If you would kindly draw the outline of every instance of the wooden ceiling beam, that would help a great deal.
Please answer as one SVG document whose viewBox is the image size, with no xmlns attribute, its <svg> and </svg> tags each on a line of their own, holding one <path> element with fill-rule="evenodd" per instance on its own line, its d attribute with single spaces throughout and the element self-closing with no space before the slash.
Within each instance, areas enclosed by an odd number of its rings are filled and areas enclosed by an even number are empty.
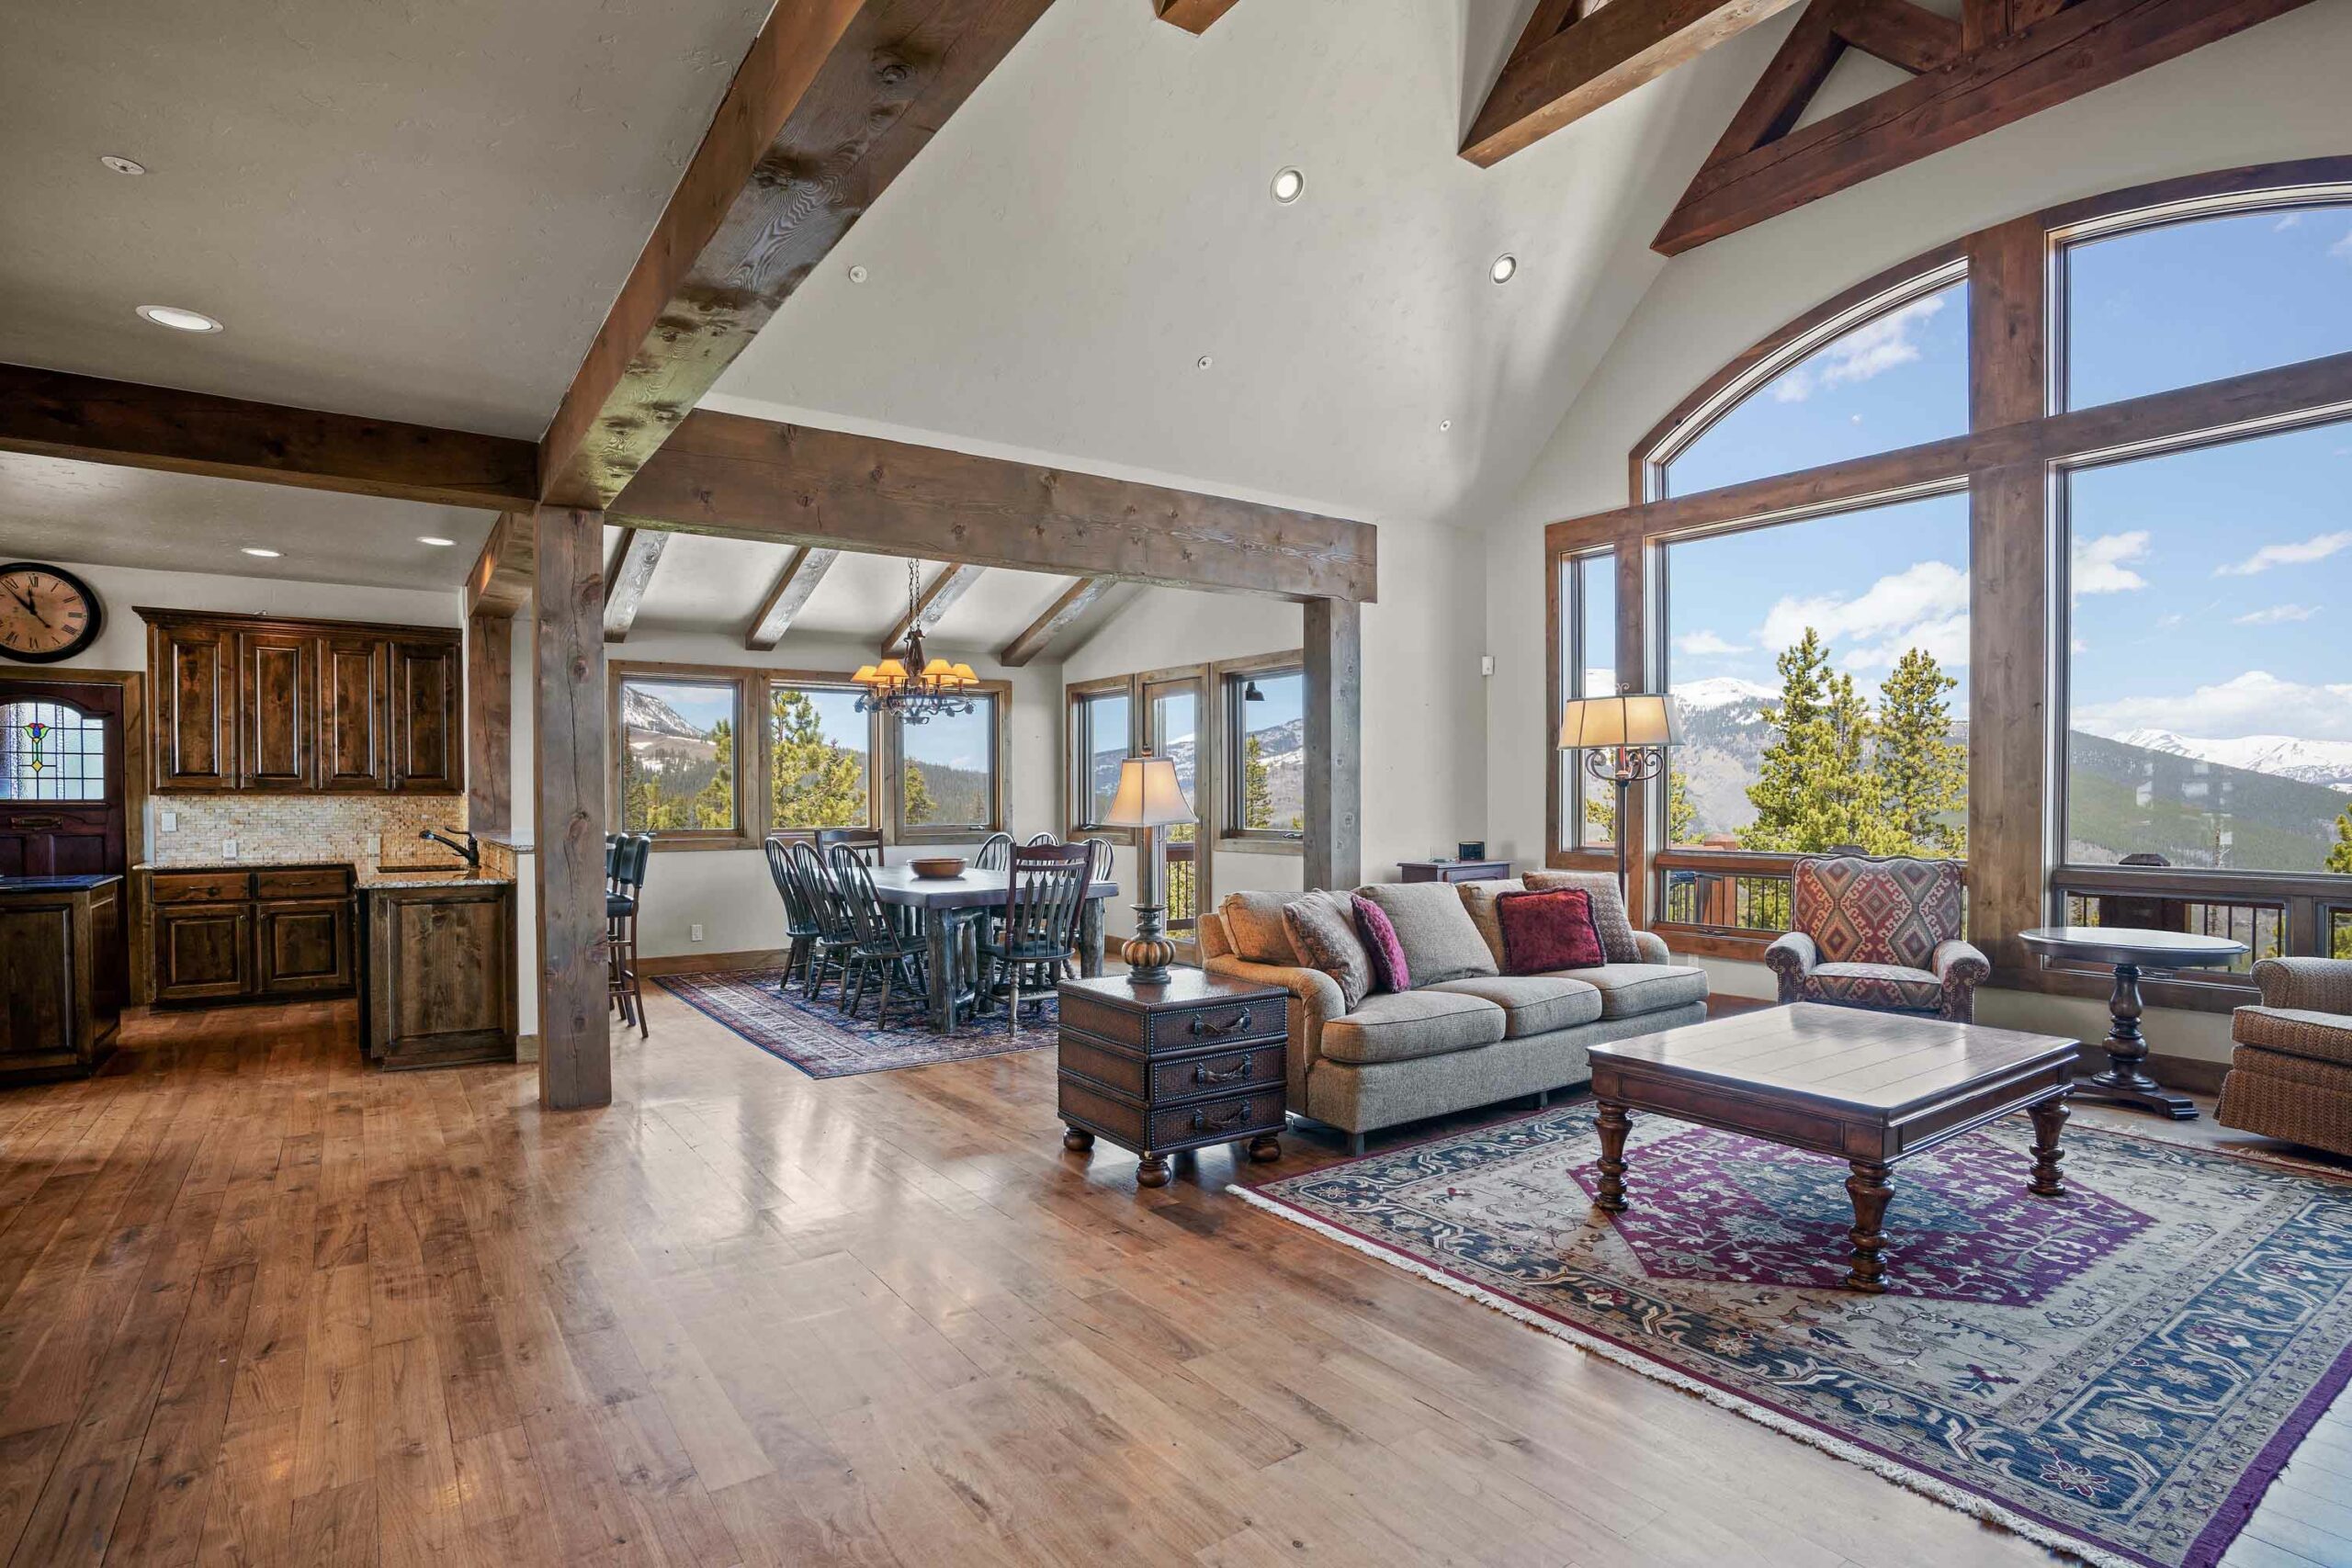
<svg viewBox="0 0 2352 1568">
<path fill-rule="evenodd" d="M 1009 670 L 1025 667 L 1080 619 L 1114 584 L 1113 580 L 1096 576 L 1078 579 L 1047 609 L 1005 646 L 999 657 L 999 663 Z"/>
<path fill-rule="evenodd" d="M 840 551 L 829 548 L 801 547 L 793 551 L 745 635 L 746 649 L 763 652 L 775 648 L 838 558 Z"/>
<path fill-rule="evenodd" d="M 1464 159 L 1487 167 L 1795 4 L 1797 0 L 1611 0 L 1579 18 L 1572 6 L 1541 5 L 1489 93 L 1461 150 Z"/>
<path fill-rule="evenodd" d="M 1975 138 L 2310 3 L 2306 0 L 2082 0 L 1867 100 L 1746 152 L 1702 169 L 1652 243 L 1661 254 L 1675 255 Z"/>
<path fill-rule="evenodd" d="M 618 493 L 765 322 L 1025 33 L 1051 0 L 782 0 L 762 28 L 548 426 L 539 449 L 541 494 L 563 505 L 602 506 Z"/>
<path fill-rule="evenodd" d="M 495 522 L 466 584 L 466 607 L 469 617 L 481 613 L 512 617 L 529 601 L 537 573 L 537 525 L 533 510 L 503 513 Z"/>
<path fill-rule="evenodd" d="M 526 441 L 252 401 L 20 366 L 0 365 L 0 450 L 173 472 L 236 479 L 428 503 L 498 510 L 529 506 L 536 494 L 536 449 Z"/>
<path fill-rule="evenodd" d="M 1787 134 L 1845 52 L 1848 43 L 1836 24 L 1847 0 L 1812 0 L 1770 61 L 1702 167 L 1738 156 Z"/>
<path fill-rule="evenodd" d="M 663 531 L 623 528 L 614 568 L 604 582 L 603 634 L 605 643 L 624 642 L 633 626 L 671 535 Z"/>
<path fill-rule="evenodd" d="M 1848 42 L 1878 59 L 1917 74 L 1941 68 L 1959 57 L 1963 48 L 1962 25 L 1906 0 L 1842 0 L 1837 17 L 1837 28 Z"/>
<path fill-rule="evenodd" d="M 1156 11 L 1159 18 L 1197 35 L 1204 32 L 1237 4 L 1238 0 L 1155 0 Z"/>
<path fill-rule="evenodd" d="M 978 579 L 985 568 L 968 563 L 948 562 L 931 580 L 909 611 L 901 613 L 880 644 L 880 651 L 887 656 L 899 648 L 919 623 L 927 635 Z"/>
<path fill-rule="evenodd" d="M 1376 531 L 1369 525 L 1261 503 L 884 439 L 705 411 L 693 413 L 642 468 L 610 513 L 617 523 L 1020 570 L 1283 597 L 1373 599 L 1376 591 Z"/>
</svg>

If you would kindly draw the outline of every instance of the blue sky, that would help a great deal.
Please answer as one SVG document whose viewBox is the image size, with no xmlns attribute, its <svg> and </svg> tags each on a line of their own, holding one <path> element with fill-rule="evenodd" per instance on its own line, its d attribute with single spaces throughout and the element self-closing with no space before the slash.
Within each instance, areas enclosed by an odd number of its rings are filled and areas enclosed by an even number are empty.
<svg viewBox="0 0 2352 1568">
<path fill-rule="evenodd" d="M 2111 734 L 2143 726 L 2214 739 L 2268 733 L 2352 741 L 2352 646 L 2344 630 L 2352 597 L 2352 423 L 2082 470 L 2065 481 L 2074 554 L 2072 697 L 2076 726 Z M 2076 407 L 2352 348 L 2352 207 L 2205 220 L 2084 244 L 2071 254 L 2070 398 Z M 1724 674 L 1776 685 L 1772 657 L 1809 624 L 1829 636 L 1836 661 L 1871 686 L 1905 646 L 1927 646 L 1966 687 L 1968 523 L 1965 497 L 1958 494 L 1674 546 L 1669 559 L 1671 672 L 1677 683 Z M 1954 434 L 1965 423 L 1965 286 L 1953 286 L 1863 326 L 1767 383 L 1670 466 L 1675 494 Z"/>
</svg>

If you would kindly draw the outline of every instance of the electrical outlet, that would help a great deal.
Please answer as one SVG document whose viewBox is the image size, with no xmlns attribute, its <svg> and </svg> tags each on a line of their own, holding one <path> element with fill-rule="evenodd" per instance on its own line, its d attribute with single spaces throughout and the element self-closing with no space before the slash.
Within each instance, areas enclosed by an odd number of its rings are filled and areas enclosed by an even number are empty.
<svg viewBox="0 0 2352 1568">
<path fill-rule="evenodd" d="M 172 810 L 164 810 L 160 813 L 160 832 L 176 832 L 176 812 Z"/>
<path fill-rule="evenodd" d="M 238 855 L 238 840 L 232 838 L 222 840 L 221 852 L 224 860 L 234 861 Z"/>
<path fill-rule="evenodd" d="M 379 856 L 381 852 L 381 836 L 378 833 L 371 832 L 364 836 L 364 852 L 370 856 Z"/>
<path fill-rule="evenodd" d="M 1491 677 L 1496 673 L 1497 664 L 1495 656 L 1488 654 L 1480 656 L 1480 674 L 1485 677 Z"/>
<path fill-rule="evenodd" d="M 705 929 L 702 923 L 692 923 L 690 927 L 690 942 L 700 943 L 705 940 Z"/>
</svg>

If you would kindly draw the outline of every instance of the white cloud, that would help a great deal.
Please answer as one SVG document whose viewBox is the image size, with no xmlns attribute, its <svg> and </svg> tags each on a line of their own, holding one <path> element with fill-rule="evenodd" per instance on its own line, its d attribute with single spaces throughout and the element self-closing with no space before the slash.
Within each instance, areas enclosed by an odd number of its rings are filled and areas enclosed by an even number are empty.
<svg viewBox="0 0 2352 1568">
<path fill-rule="evenodd" d="M 2076 595 L 2120 592 L 2147 588 L 2147 581 L 2125 563 L 2142 559 L 2146 555 L 2151 535 L 2143 529 L 2075 541 L 2070 579 L 2071 589 Z"/>
<path fill-rule="evenodd" d="M 2266 626 L 2307 621 L 2318 613 L 2315 607 L 2290 604 L 2282 604 L 2237 616 L 2233 623 L 2242 626 Z"/>
<path fill-rule="evenodd" d="M 2301 212 L 2289 212 L 2278 219 L 2274 224 L 2274 231 L 2283 231 L 2298 227 L 2301 224 L 2303 216 Z"/>
<path fill-rule="evenodd" d="M 1781 598 L 1770 609 L 1757 635 L 1764 647 L 1778 649 L 1795 645 L 1809 626 L 1833 646 L 1849 647 L 1841 663 L 1859 670 L 1890 664 L 1907 648 L 1922 647 L 1946 664 L 1967 663 L 1969 587 L 1966 571 L 1943 561 L 1927 560 L 1879 580 L 1861 594 L 1849 600 L 1837 595 Z"/>
<path fill-rule="evenodd" d="M 2311 739 L 2352 739 L 2352 683 L 2312 685 L 2282 680 L 2265 671 L 2252 671 L 2216 684 L 2201 686 L 2188 694 L 2137 697 L 2076 707 L 2071 717 L 2075 728 L 2111 736 L 2137 728 L 2160 728 L 2180 734 L 2222 739 L 2278 731 L 2283 716 L 2293 715 L 2295 735 Z"/>
<path fill-rule="evenodd" d="M 1748 651 L 1748 645 L 1727 640 L 1711 629 L 1702 629 L 1691 633 L 1678 637 L 1674 640 L 1675 649 L 1686 655 L 1702 657 L 1726 655 Z"/>
<path fill-rule="evenodd" d="M 1942 297 L 1933 295 L 1909 303 L 1861 325 L 1821 348 L 1812 357 L 1779 377 L 1771 386 L 1774 400 L 1787 402 L 1804 401 L 1816 390 L 1866 381 L 1899 366 L 1917 361 L 1922 354 L 1912 333 L 1944 308 Z"/>
<path fill-rule="evenodd" d="M 2215 575 L 2245 576 L 2257 574 L 2275 567 L 2313 563 L 2352 547 L 2352 531 L 2318 535 L 2308 540 L 2264 546 L 2242 561 L 2216 568 Z"/>
<path fill-rule="evenodd" d="M 2086 640 L 2079 637 L 2074 637 L 2071 643 L 2071 651 L 2075 654 L 2081 654 L 2088 651 L 2090 646 Z"/>
<path fill-rule="evenodd" d="M 2352 259 L 2352 231 L 2347 231 L 2345 237 L 2339 240 L 2330 247 L 2329 256 L 2339 259 Z"/>
</svg>

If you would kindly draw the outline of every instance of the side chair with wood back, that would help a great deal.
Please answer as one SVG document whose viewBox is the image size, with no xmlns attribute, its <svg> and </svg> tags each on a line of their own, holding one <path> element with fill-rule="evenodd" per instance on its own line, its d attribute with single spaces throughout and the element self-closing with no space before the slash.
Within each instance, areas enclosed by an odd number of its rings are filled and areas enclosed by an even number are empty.
<svg viewBox="0 0 2352 1568">
<path fill-rule="evenodd" d="M 1024 991 L 1029 1000 L 1041 1000 L 1055 988 L 1057 975 L 1078 956 L 1077 936 L 1080 914 L 1089 885 L 1092 852 L 1086 844 L 1025 846 L 1013 852 L 1009 870 L 1008 898 L 1001 929 L 979 943 L 983 960 L 991 972 L 985 994 L 1003 994 L 1008 999 L 1012 1033 L 1019 1035 Z"/>
<path fill-rule="evenodd" d="M 787 942 L 786 960 L 779 985 L 779 994 L 789 992 L 796 973 L 803 971 L 814 955 L 820 929 L 793 870 L 790 843 L 778 836 L 764 840 L 764 852 L 785 915 Z"/>
<path fill-rule="evenodd" d="M 920 940 L 910 936 L 892 918 L 892 910 L 876 895 L 870 870 L 854 845 L 843 843 L 828 850 L 829 868 L 855 938 L 846 957 L 844 1010 L 854 1019 L 869 983 L 878 984 L 876 1026 L 888 1027 L 888 1004 L 894 990 L 902 988 L 915 998 L 918 1008 L 928 1003 L 924 967 L 925 951 Z"/>
</svg>

